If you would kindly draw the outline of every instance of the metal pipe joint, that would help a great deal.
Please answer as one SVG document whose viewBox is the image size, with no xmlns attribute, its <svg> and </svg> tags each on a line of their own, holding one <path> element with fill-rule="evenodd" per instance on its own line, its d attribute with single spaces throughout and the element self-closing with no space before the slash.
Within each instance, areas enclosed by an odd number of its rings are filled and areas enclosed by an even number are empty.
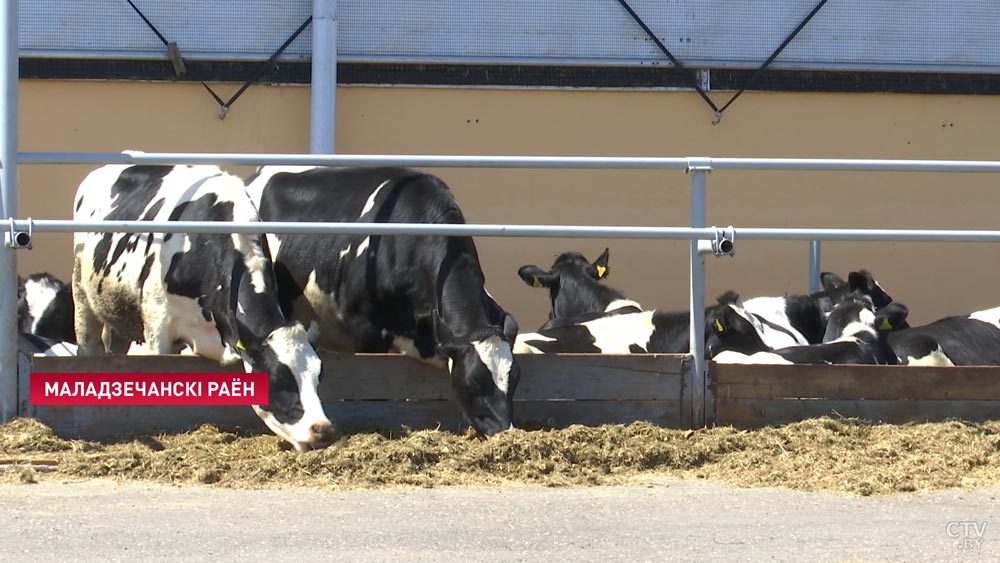
<svg viewBox="0 0 1000 563">
<path fill-rule="evenodd" d="M 735 228 L 731 225 L 725 228 L 710 227 L 714 232 L 714 238 L 707 240 L 698 240 L 698 253 L 702 255 L 713 254 L 716 256 L 733 256 L 735 252 Z"/>
<path fill-rule="evenodd" d="M 9 231 L 5 239 L 5 244 L 8 248 L 17 249 L 32 249 L 33 227 L 33 221 L 30 217 L 20 223 L 26 224 L 26 227 L 19 228 L 15 223 L 16 219 L 12 217 L 8 218 L 9 226 Z"/>
</svg>

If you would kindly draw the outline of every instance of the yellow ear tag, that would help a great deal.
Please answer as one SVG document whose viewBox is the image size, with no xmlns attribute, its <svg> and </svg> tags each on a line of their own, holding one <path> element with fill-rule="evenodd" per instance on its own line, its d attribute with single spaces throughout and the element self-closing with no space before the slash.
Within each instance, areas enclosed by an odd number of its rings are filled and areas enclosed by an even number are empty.
<svg viewBox="0 0 1000 563">
<path fill-rule="evenodd" d="M 539 281 L 537 277 L 536 276 L 533 280 L 532 286 L 536 288 L 544 288 L 543 284 Z"/>
<path fill-rule="evenodd" d="M 883 317 L 880 323 L 877 327 L 879 331 L 888 331 L 892 329 L 891 324 L 887 318 Z"/>
<path fill-rule="evenodd" d="M 719 319 L 715 319 L 714 323 L 714 327 L 717 333 L 724 333 L 724 327 L 720 321 Z"/>
<path fill-rule="evenodd" d="M 607 270 L 607 268 L 603 266 L 598 265 L 597 264 L 596 269 L 598 275 L 598 279 L 603 278 Z"/>
<path fill-rule="evenodd" d="M 241 340 L 238 340 L 236 344 L 236 348 L 240 350 L 246 350 L 245 346 L 243 345 Z"/>
</svg>

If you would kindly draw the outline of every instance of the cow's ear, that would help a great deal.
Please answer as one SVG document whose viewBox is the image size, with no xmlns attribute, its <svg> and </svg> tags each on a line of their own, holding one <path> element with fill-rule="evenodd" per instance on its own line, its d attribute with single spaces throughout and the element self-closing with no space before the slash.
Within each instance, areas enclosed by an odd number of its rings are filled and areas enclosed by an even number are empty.
<svg viewBox="0 0 1000 563">
<path fill-rule="evenodd" d="M 865 270 L 850 272 L 848 282 L 850 291 L 852 292 L 859 291 L 866 294 L 870 294 L 876 286 L 875 281 L 871 273 Z"/>
<path fill-rule="evenodd" d="M 445 355 L 450 357 L 455 355 L 459 349 L 459 343 L 454 334 L 438 313 L 437 309 L 434 309 L 431 316 L 434 328 L 435 341 L 439 351 Z"/>
<path fill-rule="evenodd" d="M 237 339 L 234 346 L 236 350 L 241 356 L 245 358 L 249 357 L 255 361 L 260 358 L 263 340 L 259 338 L 250 330 L 241 323 L 237 322 Z"/>
<path fill-rule="evenodd" d="M 609 248 L 605 248 L 604 252 L 593 262 L 597 279 L 602 279 L 608 275 L 609 271 Z"/>
<path fill-rule="evenodd" d="M 518 325 L 513 316 L 505 312 L 501 321 L 501 324 L 504 336 L 507 342 L 513 344 L 517 336 L 519 329 Z"/>
<path fill-rule="evenodd" d="M 820 276 L 820 283 L 823 290 L 827 291 L 831 291 L 843 286 L 846 282 L 837 274 L 830 272 L 823 272 Z"/>
<path fill-rule="evenodd" d="M 709 321 L 709 325 L 707 328 L 712 332 L 718 335 L 721 335 L 731 331 L 733 327 L 733 324 L 729 316 L 733 311 L 731 307 L 727 306 L 723 306 L 719 315 L 714 315 L 712 319 Z"/>
<path fill-rule="evenodd" d="M 880 309 L 876 314 L 875 324 L 876 328 L 879 332 L 886 332 L 894 330 L 899 330 L 908 327 L 907 319 L 908 315 L 908 309 L 903 303 L 893 302 Z"/>
<path fill-rule="evenodd" d="M 522 267 L 517 271 L 520 278 L 528 285 L 537 288 L 546 288 L 555 286 L 558 282 L 559 277 L 556 273 L 545 271 L 538 267 L 533 265 L 527 265 Z"/>
<path fill-rule="evenodd" d="M 747 319 L 742 316 L 735 308 L 737 304 L 731 303 L 721 307 L 717 314 L 713 315 L 711 319 L 706 319 L 707 323 L 706 329 L 717 335 L 722 335 L 747 330 L 746 327 L 752 326 Z"/>
</svg>

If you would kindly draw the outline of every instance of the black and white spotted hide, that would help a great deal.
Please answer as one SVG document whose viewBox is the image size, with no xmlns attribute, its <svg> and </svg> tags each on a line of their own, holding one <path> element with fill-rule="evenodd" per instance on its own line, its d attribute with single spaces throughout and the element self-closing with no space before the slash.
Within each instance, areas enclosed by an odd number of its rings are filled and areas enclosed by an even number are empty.
<svg viewBox="0 0 1000 563">
<path fill-rule="evenodd" d="M 316 393 L 322 365 L 301 324 L 287 322 L 278 305 L 273 269 L 264 238 L 260 235 L 79 233 L 74 236 L 75 252 L 73 290 L 76 308 L 76 333 L 81 355 L 103 354 L 107 344 L 124 353 L 131 341 L 142 342 L 151 353 L 168 354 L 186 345 L 198 354 L 221 361 L 242 361 L 248 371 L 269 373 L 269 404 L 253 406 L 256 413 L 273 432 L 300 450 L 324 447 L 332 441 L 333 430 Z M 75 220 L 259 221 L 258 213 L 243 188 L 242 181 L 213 166 L 134 166 L 110 165 L 91 172 L 81 184 L 75 197 Z"/>
<path fill-rule="evenodd" d="M 326 348 L 374 353 L 399 352 L 449 368 L 454 394 L 466 419 L 479 432 L 488 436 L 513 427 L 513 397 L 521 374 L 511 350 L 518 324 L 489 294 L 472 237 L 412 236 L 316 235 L 267 235 L 274 259 L 282 306 L 293 318 L 319 328 L 319 344 Z M 458 224 L 466 222 L 453 195 L 441 179 L 418 171 L 402 168 L 264 167 L 247 180 L 247 189 L 265 221 L 356 222 Z"/>
<path fill-rule="evenodd" d="M 73 297 L 69 286 L 49 273 L 35 273 L 23 278 L 18 275 L 18 331 L 39 336 L 56 341 L 75 342 Z"/>
<path fill-rule="evenodd" d="M 887 340 L 901 363 L 907 365 L 956 366 L 1000 365 L 1000 306 L 963 315 L 947 317 L 925 325 L 909 328 L 889 334 Z"/>
<path fill-rule="evenodd" d="M 627 313 L 642 311 L 641 306 L 636 302 L 627 298 L 623 292 L 600 282 L 609 275 L 609 249 L 607 249 L 593 262 L 588 261 L 581 253 L 574 251 L 564 252 L 556 258 L 551 268 L 547 271 L 535 265 L 525 265 L 518 269 L 518 276 L 529 286 L 547 290 L 551 307 L 548 321 L 539 330 L 551 328 L 560 324 L 561 319 L 574 318 L 590 314 L 595 318 L 607 312 Z"/>
<path fill-rule="evenodd" d="M 45 357 L 72 357 L 77 355 L 77 346 L 75 343 L 48 338 L 29 333 L 19 332 L 18 337 L 18 351 L 29 355 Z"/>
<path fill-rule="evenodd" d="M 823 344 L 792 346 L 769 351 L 762 351 L 751 354 L 728 351 L 714 357 L 713 361 L 719 363 L 742 364 L 851 364 L 896 365 L 897 359 L 888 342 L 889 333 L 906 322 L 908 307 L 895 301 L 877 310 L 871 298 L 865 294 L 852 294 L 840 300 L 830 314 Z"/>
<path fill-rule="evenodd" d="M 828 315 L 841 300 L 852 294 L 864 294 L 870 297 L 877 310 L 892 302 L 892 298 L 877 282 L 868 270 L 851 271 L 846 282 L 834 273 L 824 272 L 820 278 L 824 289 L 811 294 L 774 297 L 757 297 L 744 301 L 745 308 L 763 323 L 766 339 L 773 349 L 821 343 L 826 332 Z M 905 320 L 898 330 L 907 327 Z"/>
<path fill-rule="evenodd" d="M 688 311 L 643 311 L 623 314 L 606 313 L 595 318 L 590 315 L 567 318 L 566 321 L 580 320 L 574 324 L 569 322 L 533 333 L 519 334 L 515 344 L 515 353 L 588 353 L 611 354 L 648 353 L 686 353 L 690 351 L 690 315 Z M 719 297 L 719 304 L 705 309 L 705 330 L 706 358 L 725 350 L 755 351 L 766 349 L 767 345 L 761 338 L 762 329 L 756 318 L 745 311 L 735 292 L 728 292 Z"/>
</svg>

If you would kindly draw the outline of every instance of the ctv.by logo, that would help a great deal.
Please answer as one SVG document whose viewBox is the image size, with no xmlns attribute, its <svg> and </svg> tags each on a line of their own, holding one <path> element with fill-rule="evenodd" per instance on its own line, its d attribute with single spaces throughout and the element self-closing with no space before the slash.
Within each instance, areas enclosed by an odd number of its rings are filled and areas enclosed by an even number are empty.
<svg viewBox="0 0 1000 563">
<path fill-rule="evenodd" d="M 952 521 L 947 524 L 946 529 L 947 535 L 952 538 L 959 539 L 956 545 L 958 549 L 979 549 L 982 545 L 987 525 L 987 522 L 959 521 Z"/>
</svg>

